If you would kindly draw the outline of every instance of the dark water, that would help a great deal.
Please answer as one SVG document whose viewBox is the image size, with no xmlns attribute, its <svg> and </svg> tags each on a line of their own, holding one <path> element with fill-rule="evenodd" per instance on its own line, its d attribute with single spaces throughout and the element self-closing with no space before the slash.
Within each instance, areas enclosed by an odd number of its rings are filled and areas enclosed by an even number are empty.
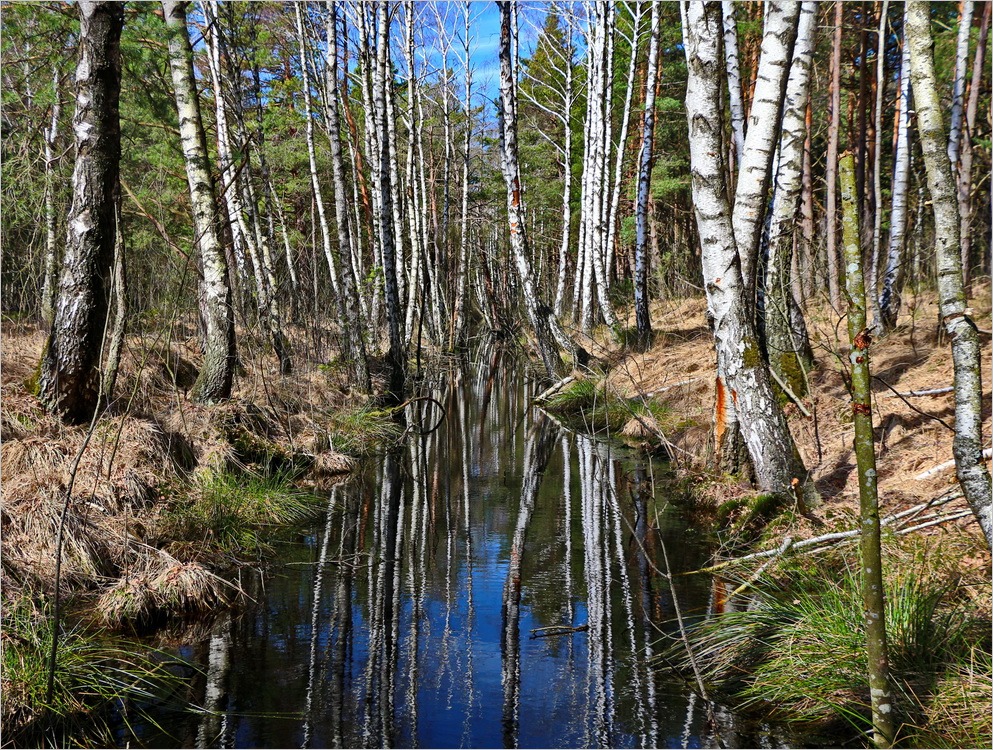
<svg viewBox="0 0 993 750">
<path fill-rule="evenodd" d="M 193 698 L 208 714 L 162 716 L 164 734 L 144 729 L 142 744 L 212 747 L 635 747 L 772 746 L 769 731 L 748 730 L 723 710 L 712 720 L 683 682 L 660 667 L 656 656 L 677 629 L 672 591 L 659 570 L 691 570 L 706 562 L 709 542 L 694 530 L 692 518 L 666 497 L 665 465 L 567 431 L 529 406 L 535 387 L 497 356 L 440 378 L 429 392 L 445 408 L 425 400 L 409 408 L 413 424 L 438 430 L 409 439 L 401 451 L 368 463 L 361 475 L 330 491 L 327 515 L 287 546 L 263 580 L 243 583 L 258 601 L 245 612 L 225 618 L 180 651 L 204 670 Z M 704 575 L 675 578 L 676 602 L 690 621 L 707 610 L 711 583 Z M 532 638 L 552 626 L 577 628 L 576 632 Z"/>
</svg>

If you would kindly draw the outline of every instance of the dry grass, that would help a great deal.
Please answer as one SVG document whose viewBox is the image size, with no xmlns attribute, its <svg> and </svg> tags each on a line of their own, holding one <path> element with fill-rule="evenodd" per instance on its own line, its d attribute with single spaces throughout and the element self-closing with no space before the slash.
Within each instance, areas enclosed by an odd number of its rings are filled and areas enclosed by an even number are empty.
<svg viewBox="0 0 993 750">
<path fill-rule="evenodd" d="M 689 425 L 668 438 L 679 447 L 678 457 L 689 459 L 701 472 L 706 464 L 715 378 L 715 354 L 706 321 L 704 299 L 656 303 L 652 316 L 656 324 L 655 342 L 649 351 L 615 358 L 608 385 L 624 396 L 651 392 Z M 818 366 L 809 376 L 812 393 L 803 402 L 817 419 L 804 418 L 793 403 L 785 407 L 799 450 L 825 502 L 818 515 L 830 524 L 848 525 L 857 513 L 857 486 L 850 405 L 846 384 L 847 332 L 845 321 L 820 300 L 805 307 Z M 876 379 L 873 383 L 881 509 L 884 514 L 898 511 L 949 490 L 956 482 L 953 469 L 919 482 L 915 477 L 922 471 L 951 459 L 952 432 L 935 420 L 918 412 Z M 951 386 L 953 381 L 949 343 L 939 336 L 937 300 L 933 292 L 908 295 L 899 328 L 872 343 L 872 372 L 901 393 Z M 950 394 L 908 399 L 914 408 L 954 424 L 954 395 Z M 990 437 L 990 336 L 982 336 L 984 435 Z M 980 329 L 990 330 L 990 288 L 988 283 L 974 287 L 973 314 Z M 945 527 L 943 532 L 978 537 L 978 527 L 970 517 Z M 719 480 L 724 489 L 706 490 L 722 498 L 747 490 L 746 486 Z M 981 553 L 971 562 L 989 568 L 989 554 Z M 965 508 L 963 499 L 954 506 Z"/>
<path fill-rule="evenodd" d="M 68 508 L 63 561 L 63 593 L 84 590 L 97 592 L 109 622 L 124 622 L 132 611 L 143 614 L 168 607 L 193 612 L 222 598 L 206 569 L 177 559 L 165 570 L 159 552 L 144 543 L 153 540 L 168 487 L 184 485 L 226 471 L 279 469 L 287 462 L 300 469 L 313 464 L 315 480 L 351 470 L 352 460 L 330 449 L 326 435 L 334 410 L 357 400 L 347 392 L 345 376 L 298 360 L 298 374 L 281 379 L 275 359 L 256 354 L 250 344 L 242 343 L 243 368 L 238 375 L 232 400 L 214 407 L 190 403 L 184 396 L 196 375 L 197 352 L 191 330 L 185 338 L 169 341 L 132 337 L 120 371 L 117 400 L 100 418 L 79 464 Z M 86 439 L 87 427 L 66 426 L 43 410 L 32 392 L 45 335 L 35 326 L 3 321 L 0 355 L 0 448 L 3 599 L 9 602 L 25 590 L 50 591 L 54 580 L 54 542 L 74 459 Z"/>
</svg>

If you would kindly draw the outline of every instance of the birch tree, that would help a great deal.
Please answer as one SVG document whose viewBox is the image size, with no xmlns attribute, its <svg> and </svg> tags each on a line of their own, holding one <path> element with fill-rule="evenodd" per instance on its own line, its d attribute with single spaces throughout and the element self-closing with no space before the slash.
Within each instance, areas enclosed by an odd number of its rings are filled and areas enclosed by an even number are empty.
<svg viewBox="0 0 993 750">
<path fill-rule="evenodd" d="M 535 335 L 538 351 L 548 375 L 560 373 L 564 367 L 556 344 L 570 353 L 577 364 L 585 364 L 588 357 L 586 352 L 566 335 L 552 309 L 538 298 L 536 281 L 530 258 L 524 218 L 524 209 L 517 146 L 516 99 L 512 58 L 511 29 L 512 3 L 508 0 L 498 2 L 501 19 L 501 28 L 499 54 L 500 62 L 500 106 L 501 164 L 506 186 L 510 243 L 526 312 Z"/>
<path fill-rule="evenodd" d="M 47 409 L 60 415 L 66 422 L 79 423 L 91 418 L 99 404 L 101 389 L 99 365 L 109 305 L 111 271 L 119 229 L 121 131 L 119 112 L 121 73 L 120 39 L 125 17 L 121 3 L 81 0 L 78 7 L 80 16 L 79 51 L 75 82 L 76 106 L 72 124 L 77 146 L 72 180 L 73 198 L 68 219 L 67 242 L 55 300 L 52 326 L 42 356 L 39 373 L 39 396 Z"/>
<path fill-rule="evenodd" d="M 879 331 L 892 330 L 896 325 L 900 308 L 902 288 L 905 272 L 906 233 L 912 152 L 910 140 L 910 109 L 911 105 L 910 48 L 906 38 L 907 18 L 905 5 L 904 24 L 905 35 L 901 60 L 900 85 L 897 103 L 897 132 L 891 192 L 890 228 L 886 264 L 882 288 L 879 294 L 879 318 L 875 326 Z M 881 205 L 877 210 L 881 214 Z"/>
<path fill-rule="evenodd" d="M 41 307 L 41 316 L 43 321 L 50 326 L 53 321 L 59 257 L 55 209 L 55 153 L 58 137 L 58 127 L 61 110 L 61 98 L 59 72 L 56 68 L 52 80 L 54 98 L 49 126 L 44 131 L 45 189 L 44 203 L 45 223 L 45 255 Z"/>
<path fill-rule="evenodd" d="M 646 247 L 648 239 L 648 205 L 653 157 L 656 91 L 659 81 L 659 54 L 661 19 L 659 5 L 655 2 L 652 6 L 650 38 L 646 77 L 646 90 L 642 131 L 642 143 L 639 164 L 639 175 L 636 206 L 636 236 L 634 294 L 637 332 L 640 344 L 645 347 L 650 342 L 651 332 L 648 298 L 648 268 Z"/>
<path fill-rule="evenodd" d="M 203 328 L 203 363 L 191 393 L 192 399 L 202 402 L 212 402 L 229 398 L 231 391 L 235 358 L 235 331 L 227 260 L 218 235 L 218 220 L 213 179 L 210 171 L 205 137 L 193 70 L 193 53 L 186 25 L 186 3 L 173 0 L 163 0 L 162 6 L 169 35 L 169 60 L 194 224 L 201 265 L 200 312 Z"/>
<path fill-rule="evenodd" d="M 967 307 L 959 248 L 960 220 L 952 171 L 948 155 L 940 100 L 937 93 L 930 26 L 930 0 L 910 0 L 907 4 L 905 37 L 910 48 L 910 75 L 916 106 L 919 132 L 934 216 L 937 277 L 940 315 L 951 344 L 954 373 L 955 403 L 955 432 L 953 446 L 957 475 L 966 498 L 989 544 L 993 547 L 993 500 L 990 477 L 982 457 L 982 402 L 980 341 L 976 326 Z"/>
<path fill-rule="evenodd" d="M 840 128 L 841 86 L 841 42 L 844 11 L 843 3 L 835 1 L 834 30 L 830 68 L 830 97 L 826 172 L 825 176 L 826 184 L 826 246 L 829 299 L 832 306 L 840 312 L 841 302 L 837 241 L 837 171 Z"/>
<path fill-rule="evenodd" d="M 750 457 L 757 482 L 764 492 L 787 493 L 792 485 L 805 483 L 806 473 L 773 392 L 768 368 L 761 354 L 753 322 L 753 307 L 749 300 L 726 186 L 725 150 L 722 142 L 723 112 L 714 93 L 723 83 L 724 63 L 719 51 L 722 28 L 720 2 L 681 2 L 688 73 L 686 96 L 693 198 L 700 238 L 704 283 L 717 353 L 717 414 L 714 434 L 720 448 L 726 431 L 739 428 Z M 728 423 L 727 416 L 738 423 Z"/>
<path fill-rule="evenodd" d="M 349 197 L 345 179 L 345 166 L 341 138 L 339 104 L 342 100 L 339 89 L 337 7 L 336 3 L 329 1 L 327 5 L 327 95 L 325 99 L 325 114 L 330 147 L 334 188 L 335 214 L 338 238 L 338 258 L 335 264 L 339 270 L 341 280 L 339 285 L 345 316 L 344 324 L 355 376 L 361 388 L 367 391 L 371 390 L 371 385 L 364 336 L 365 329 L 361 314 L 357 285 L 353 265 L 350 260 L 354 253 L 353 246 L 353 231 L 348 210 Z"/>
<path fill-rule="evenodd" d="M 801 7 L 796 42 L 786 90 L 777 159 L 778 167 L 774 179 L 774 198 L 768 226 L 766 267 L 762 286 L 763 316 L 766 349 L 771 369 L 795 393 L 800 394 L 806 391 L 804 371 L 812 366 L 813 358 L 804 322 L 790 285 L 791 261 L 794 250 L 795 223 L 801 190 L 803 148 L 807 133 L 805 117 L 809 95 L 809 79 L 814 43 L 817 11 L 815 2 L 804 2 Z"/>
</svg>

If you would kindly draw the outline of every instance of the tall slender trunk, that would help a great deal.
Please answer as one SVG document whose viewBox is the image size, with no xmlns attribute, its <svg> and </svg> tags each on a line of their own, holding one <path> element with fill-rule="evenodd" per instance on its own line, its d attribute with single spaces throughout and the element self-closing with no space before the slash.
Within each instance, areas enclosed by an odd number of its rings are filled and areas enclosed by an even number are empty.
<svg viewBox="0 0 993 750">
<path fill-rule="evenodd" d="M 169 50 L 170 66 L 179 121 L 180 134 L 191 198 L 191 206 L 202 268 L 200 295 L 200 309 L 204 332 L 203 350 L 204 361 L 190 397 L 203 403 L 226 399 L 230 396 L 236 359 L 234 321 L 228 266 L 225 250 L 219 241 L 217 207 L 193 68 L 193 52 L 186 25 L 186 3 L 173 0 L 163 0 L 162 6 L 169 33 Z"/>
<path fill-rule="evenodd" d="M 58 69 L 53 74 L 53 101 L 50 125 L 44 131 L 45 187 L 44 201 L 45 227 L 45 255 L 41 305 L 40 313 L 43 322 L 49 326 L 53 323 L 58 266 L 58 251 L 55 206 L 55 153 L 58 136 L 58 127 L 61 110 L 61 96 Z"/>
<path fill-rule="evenodd" d="M 968 100 L 965 118 L 966 125 L 960 150 L 960 159 L 957 174 L 958 198 L 961 226 L 960 230 L 961 250 L 964 283 L 968 295 L 970 287 L 972 266 L 971 261 L 972 174 L 973 152 L 972 142 L 975 135 L 975 127 L 981 83 L 984 67 L 984 60 L 989 32 L 991 16 L 991 3 L 987 2 L 984 5 L 979 37 L 974 57 Z"/>
<path fill-rule="evenodd" d="M 817 12 L 816 3 L 809 1 L 802 3 L 793 60 L 787 85 L 778 152 L 778 167 L 774 182 L 774 195 L 768 229 L 766 266 L 761 291 L 766 352 L 772 371 L 798 395 L 806 392 L 805 372 L 814 361 L 806 329 L 790 281 L 795 232 L 795 222 L 802 185 L 803 147 L 806 137 L 806 112 L 809 95 L 809 75 L 812 59 Z"/>
<path fill-rule="evenodd" d="M 651 324 L 648 299 L 647 226 L 648 202 L 653 161 L 656 89 L 659 82 L 659 54 L 661 21 L 659 5 L 652 4 L 650 39 L 642 133 L 642 143 L 636 206 L 636 237 L 634 293 L 636 320 L 639 342 L 642 346 L 647 346 L 651 338 Z"/>
<path fill-rule="evenodd" d="M 327 7 L 327 85 L 329 95 L 325 102 L 325 107 L 331 155 L 334 190 L 335 210 L 338 238 L 338 264 L 341 276 L 341 287 L 350 352 L 353 361 L 354 375 L 361 388 L 368 392 L 371 388 L 365 344 L 365 327 L 362 320 L 357 285 L 352 264 L 349 259 L 352 253 L 352 230 L 348 208 L 349 199 L 345 181 L 345 169 L 341 138 L 340 118 L 338 109 L 340 100 L 338 84 L 337 4 L 329 0 Z"/>
<path fill-rule="evenodd" d="M 375 46 L 375 61 L 372 90 L 375 112 L 374 121 L 376 140 L 379 149 L 375 165 L 375 184 L 381 210 L 376 220 L 383 263 L 389 346 L 387 357 L 390 369 L 389 382 L 389 398 L 397 404 L 403 401 L 406 384 L 407 355 L 400 306 L 395 228 L 393 173 L 396 167 L 390 167 L 391 149 L 388 98 L 393 96 L 393 89 L 389 82 L 391 75 L 388 65 L 388 48 L 390 36 L 390 16 L 386 1 L 375 3 L 378 25 Z"/>
<path fill-rule="evenodd" d="M 862 596 L 866 627 L 869 687 L 874 741 L 878 748 L 891 748 L 894 737 L 894 720 L 889 678 L 876 465 L 871 404 L 871 377 L 869 363 L 869 348 L 871 340 L 867 327 L 866 298 L 862 269 L 862 258 L 854 158 L 850 151 L 841 157 L 840 175 L 843 210 L 843 255 L 846 266 L 846 291 L 848 306 L 848 329 L 851 346 L 851 372 L 853 417 L 855 434 L 854 445 L 858 468 L 861 520 L 860 548 L 862 569 Z"/>
<path fill-rule="evenodd" d="M 873 174 L 874 207 L 870 262 L 868 274 L 868 302 L 874 329 L 878 325 L 881 317 L 878 288 L 878 276 L 881 254 L 882 216 L 883 215 L 881 169 L 883 121 L 883 104 L 886 78 L 885 73 L 885 38 L 889 0 L 883 0 L 878 23 L 876 47 L 876 90 L 874 120 L 875 120 Z"/>
<path fill-rule="evenodd" d="M 463 109 L 464 122 L 462 160 L 462 184 L 460 226 L 459 259 L 457 274 L 455 301 L 453 307 L 449 343 L 449 348 L 454 351 L 464 348 L 467 328 L 468 308 L 467 288 L 469 273 L 469 188 L 471 148 L 473 130 L 472 123 L 472 74 L 470 20 L 471 4 L 466 0 L 463 9 L 463 62 L 465 71 Z"/>
<path fill-rule="evenodd" d="M 841 59 L 841 44 L 844 8 L 840 0 L 835 0 L 834 31 L 830 72 L 829 94 L 830 98 L 826 174 L 826 245 L 828 284 L 830 304 L 837 310 L 841 311 L 842 303 L 840 289 L 837 237 L 837 170 L 840 127 Z"/>
<path fill-rule="evenodd" d="M 886 269 L 879 301 L 879 317 L 875 326 L 881 330 L 892 330 L 896 325 L 900 308 L 902 289 L 905 272 L 906 234 L 908 199 L 911 170 L 910 113 L 911 78 L 910 73 L 910 48 L 905 35 L 901 62 L 899 95 L 897 103 L 897 132 L 891 191 L 891 216 Z M 906 8 L 903 25 L 906 31 Z"/>
<path fill-rule="evenodd" d="M 957 37 L 952 97 L 950 112 L 950 125 L 947 152 L 953 176 L 957 176 L 959 165 L 959 157 L 963 135 L 963 123 L 968 55 L 973 11 L 973 0 L 961 0 Z"/>
<path fill-rule="evenodd" d="M 119 106 L 121 74 L 120 38 L 124 19 L 123 6 L 110 2 L 84 2 L 79 3 L 80 25 L 78 61 L 76 71 L 76 106 L 72 126 L 76 139 L 76 156 L 73 177 L 73 200 L 68 219 L 67 243 L 54 304 L 53 322 L 42 356 L 39 374 L 39 396 L 47 409 L 60 415 L 66 422 L 79 423 L 93 418 L 102 391 L 99 367 L 107 315 L 110 272 L 115 255 L 120 199 L 119 165 L 121 152 Z"/>
<path fill-rule="evenodd" d="M 524 223 L 524 210 L 520 178 L 517 142 L 516 101 L 511 46 L 511 1 L 503 0 L 498 3 L 501 16 L 500 57 L 501 124 L 502 168 L 507 188 L 507 205 L 511 248 L 527 314 L 535 334 L 538 350 L 548 375 L 562 372 L 563 365 L 556 343 L 571 353 L 575 363 L 584 364 L 588 354 L 566 335 L 551 307 L 539 300 Z"/>
<path fill-rule="evenodd" d="M 703 272 L 709 315 L 712 321 L 718 364 L 718 409 L 715 427 L 718 433 L 726 429 L 721 409 L 733 408 L 760 487 L 766 492 L 783 493 L 806 482 L 806 472 L 797 452 L 783 414 L 775 399 L 767 366 L 761 354 L 753 322 L 754 309 L 746 292 L 725 181 L 722 111 L 712 93 L 722 85 L 724 67 L 719 50 L 722 31 L 720 2 L 681 2 L 688 73 L 686 97 L 693 198 L 701 244 Z M 754 121 L 745 142 L 755 131 Z"/>
<path fill-rule="evenodd" d="M 574 52 L 572 24 L 569 24 L 566 51 L 567 58 L 564 62 L 565 66 L 565 85 L 563 95 L 563 126 L 564 144 L 562 153 L 563 167 L 562 212 L 562 234 L 559 251 L 559 259 L 556 292 L 553 308 L 556 315 L 561 316 L 563 312 L 568 258 L 572 237 L 571 229 L 572 219 L 572 168 L 573 146 L 572 111 L 574 103 Z M 575 316 L 575 304 L 572 315 Z"/>
<path fill-rule="evenodd" d="M 722 0 L 722 10 L 725 62 L 729 95 L 729 106 L 734 147 L 734 174 L 737 175 L 737 168 L 744 154 L 745 144 L 745 111 L 742 99 L 742 87 L 739 58 L 736 14 L 733 0 Z"/>
<path fill-rule="evenodd" d="M 930 1 L 912 0 L 907 5 L 906 37 L 910 48 L 911 81 L 915 100 L 919 131 L 934 215 L 936 260 L 940 315 L 951 343 L 955 389 L 955 432 L 953 448 L 958 478 L 966 498 L 989 544 L 993 547 L 993 491 L 983 458 L 981 362 L 979 334 L 967 308 L 959 249 L 960 220 L 951 166 L 948 160 L 942 114 L 935 80 L 930 23 Z"/>
</svg>

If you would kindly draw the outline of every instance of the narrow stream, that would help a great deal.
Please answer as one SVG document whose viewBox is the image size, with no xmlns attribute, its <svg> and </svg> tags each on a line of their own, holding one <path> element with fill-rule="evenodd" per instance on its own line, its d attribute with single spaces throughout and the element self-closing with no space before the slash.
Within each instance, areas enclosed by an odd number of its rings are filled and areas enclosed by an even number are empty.
<svg viewBox="0 0 993 750">
<path fill-rule="evenodd" d="M 536 388 L 496 353 L 475 366 L 444 376 L 428 392 L 441 403 L 419 402 L 419 422 L 426 429 L 440 421 L 438 430 L 409 439 L 401 450 L 367 463 L 361 474 L 330 491 L 327 516 L 285 547 L 264 580 L 245 585 L 258 602 L 240 614 L 224 617 L 180 652 L 203 669 L 194 699 L 211 713 L 162 716 L 165 733 L 142 729 L 138 740 L 152 746 L 245 747 L 638 747 L 773 746 L 770 732 L 748 729 L 724 711 L 712 722 L 685 684 L 660 668 L 655 657 L 676 628 L 673 596 L 663 576 L 665 553 L 673 571 L 693 569 L 706 562 L 709 542 L 695 531 L 689 514 L 666 500 L 665 465 L 565 430 L 529 405 Z M 711 583 L 706 576 L 676 577 L 676 598 L 685 618 L 698 618 L 706 611 Z M 576 630 L 552 635 L 554 625 Z"/>
</svg>

